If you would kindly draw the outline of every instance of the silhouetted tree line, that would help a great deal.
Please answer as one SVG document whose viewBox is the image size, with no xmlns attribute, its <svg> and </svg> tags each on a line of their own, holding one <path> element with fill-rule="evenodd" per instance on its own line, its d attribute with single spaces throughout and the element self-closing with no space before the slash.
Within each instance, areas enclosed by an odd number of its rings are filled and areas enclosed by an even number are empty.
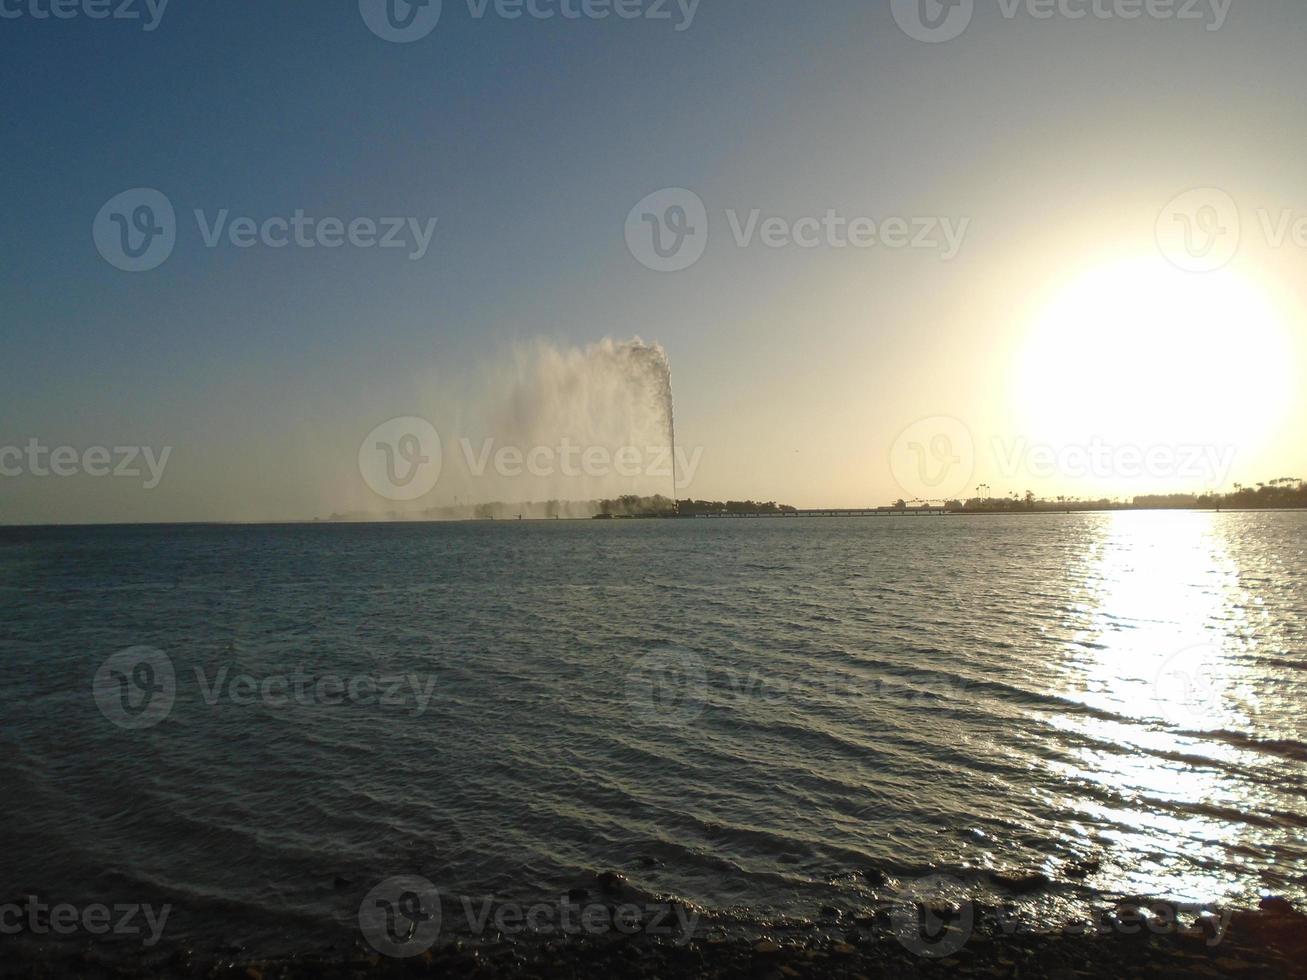
<svg viewBox="0 0 1307 980">
<path fill-rule="evenodd" d="M 604 517 L 645 517 L 666 516 L 674 512 L 674 505 L 672 500 L 661 495 L 655 495 L 648 497 L 633 495 L 625 495 L 618 498 L 597 501 L 598 512 L 595 516 Z"/>
<path fill-rule="evenodd" d="M 1212 494 L 1194 495 L 1178 494 L 1135 497 L 1134 502 L 1138 507 L 1184 509 L 1276 509 L 1307 508 L 1307 483 L 1296 477 L 1285 477 L 1251 486 L 1236 484 L 1234 492 L 1226 494 Z"/>
<path fill-rule="evenodd" d="M 1147 509 L 1280 509 L 1307 508 L 1307 482 L 1295 477 L 1285 477 L 1252 486 L 1236 484 L 1234 492 L 1225 494 L 1166 494 L 1134 496 L 1131 500 L 1102 498 L 1094 500 L 1062 496 L 1046 499 L 1037 497 L 1029 490 L 1022 496 L 1014 491 L 1004 497 L 976 496 L 964 502 L 950 501 L 946 504 L 947 509 L 968 512 L 1009 512 Z M 905 504 L 900 501 L 894 506 L 901 507 Z"/>
</svg>

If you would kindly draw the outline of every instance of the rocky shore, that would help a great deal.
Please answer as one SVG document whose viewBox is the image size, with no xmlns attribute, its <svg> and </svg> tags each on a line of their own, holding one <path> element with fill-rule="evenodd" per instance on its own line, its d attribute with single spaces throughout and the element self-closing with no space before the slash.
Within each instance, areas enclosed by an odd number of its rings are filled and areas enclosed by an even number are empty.
<svg viewBox="0 0 1307 980">
<path fill-rule="evenodd" d="M 447 977 L 482 980 L 546 978 L 664 978 L 691 977 L 790 980 L 797 978 L 838 978 L 874 980 L 885 977 L 1072 978 L 1307 978 L 1307 917 L 1280 900 L 1270 899 L 1257 911 L 1235 912 L 1222 923 L 1197 921 L 1170 931 L 1124 926 L 1107 930 L 1069 927 L 1042 934 L 1006 926 L 988 910 L 980 910 L 963 943 L 929 945 L 923 937 L 903 933 L 902 925 L 881 917 L 763 929 L 752 936 L 707 933 L 681 943 L 643 934 L 555 939 L 536 936 L 478 942 L 447 941 L 406 959 L 385 958 L 360 941 L 352 948 L 271 960 L 249 957 L 236 950 L 203 954 L 188 948 L 148 954 L 126 954 L 103 947 L 50 947 L 18 941 L 8 942 L 0 977 L 49 978 L 78 977 L 118 980 L 174 977 L 195 980 L 279 980 Z"/>
</svg>

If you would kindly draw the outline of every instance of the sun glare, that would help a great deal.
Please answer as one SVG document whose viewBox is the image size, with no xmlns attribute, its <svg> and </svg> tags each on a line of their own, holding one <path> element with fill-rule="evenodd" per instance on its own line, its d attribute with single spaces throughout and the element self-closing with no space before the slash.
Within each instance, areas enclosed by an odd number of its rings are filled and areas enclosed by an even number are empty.
<svg viewBox="0 0 1307 980">
<path fill-rule="evenodd" d="M 1014 368 L 1012 395 L 1017 422 L 1030 437 L 1056 445 L 1095 439 L 1138 446 L 1187 444 L 1238 447 L 1244 460 L 1275 434 L 1291 404 L 1294 361 L 1292 343 L 1279 310 L 1262 288 L 1230 268 L 1203 276 L 1179 271 L 1161 259 L 1136 259 L 1097 268 L 1064 286 L 1037 312 Z"/>
</svg>

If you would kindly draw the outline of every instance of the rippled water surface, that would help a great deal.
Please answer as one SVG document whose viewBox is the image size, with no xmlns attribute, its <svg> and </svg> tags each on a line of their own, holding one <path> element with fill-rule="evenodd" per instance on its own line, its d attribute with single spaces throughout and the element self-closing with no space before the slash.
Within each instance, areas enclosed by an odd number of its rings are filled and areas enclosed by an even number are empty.
<svg viewBox="0 0 1307 980">
<path fill-rule="evenodd" d="M 3 716 L 0 768 L 6 799 L 0 881 L 7 890 L 37 889 L 57 900 L 172 901 L 178 926 L 202 937 L 291 942 L 352 920 L 362 891 L 389 874 L 424 874 L 446 894 L 528 899 L 565 892 L 595 871 L 617 870 L 650 895 L 676 895 L 712 909 L 812 917 L 821 906 L 862 907 L 905 880 L 944 871 L 998 892 L 1025 876 L 1017 902 L 1048 917 L 1127 894 L 1251 905 L 1265 892 L 1307 899 L 1307 514 L 1130 513 L 1102 515 L 445 525 L 40 529 L 0 531 Z M 135 646 L 158 648 L 175 669 L 175 701 L 155 725 L 121 728 L 95 674 L 109 655 Z M 367 682 L 338 705 L 314 697 L 323 677 L 403 679 L 403 705 L 369 704 Z M 308 684 L 298 699 L 275 679 L 296 673 Z"/>
</svg>

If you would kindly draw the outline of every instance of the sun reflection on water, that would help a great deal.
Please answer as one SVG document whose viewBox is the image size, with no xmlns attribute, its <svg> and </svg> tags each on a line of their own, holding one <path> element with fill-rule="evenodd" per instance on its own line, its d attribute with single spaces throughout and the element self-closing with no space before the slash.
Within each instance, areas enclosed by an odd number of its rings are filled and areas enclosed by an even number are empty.
<svg viewBox="0 0 1307 980">
<path fill-rule="evenodd" d="M 1248 720 L 1238 709 L 1239 661 L 1250 645 L 1238 569 L 1220 529 L 1208 513 L 1113 513 L 1101 529 L 1100 543 L 1086 559 L 1085 580 L 1092 614 L 1072 654 L 1083 685 L 1080 700 L 1089 705 L 1133 720 L 1156 719 L 1184 729 L 1197 731 L 1236 728 Z"/>
<path fill-rule="evenodd" d="M 1238 566 L 1220 523 L 1207 513 L 1123 513 L 1106 516 L 1081 564 L 1083 626 L 1066 651 L 1071 687 L 1065 695 L 1089 708 L 1049 717 L 1073 750 L 1050 765 L 1072 790 L 1057 803 L 1079 813 L 1082 824 L 1096 829 L 1104 860 L 1096 885 L 1101 891 L 1209 902 L 1231 898 L 1243 888 L 1221 869 L 1232 853 L 1252 850 L 1243 813 L 1256 806 L 1255 790 L 1239 772 L 1248 754 L 1230 743 L 1203 737 L 1205 733 L 1246 731 L 1257 704 L 1244 667 L 1257 641 L 1249 626 Z"/>
</svg>

